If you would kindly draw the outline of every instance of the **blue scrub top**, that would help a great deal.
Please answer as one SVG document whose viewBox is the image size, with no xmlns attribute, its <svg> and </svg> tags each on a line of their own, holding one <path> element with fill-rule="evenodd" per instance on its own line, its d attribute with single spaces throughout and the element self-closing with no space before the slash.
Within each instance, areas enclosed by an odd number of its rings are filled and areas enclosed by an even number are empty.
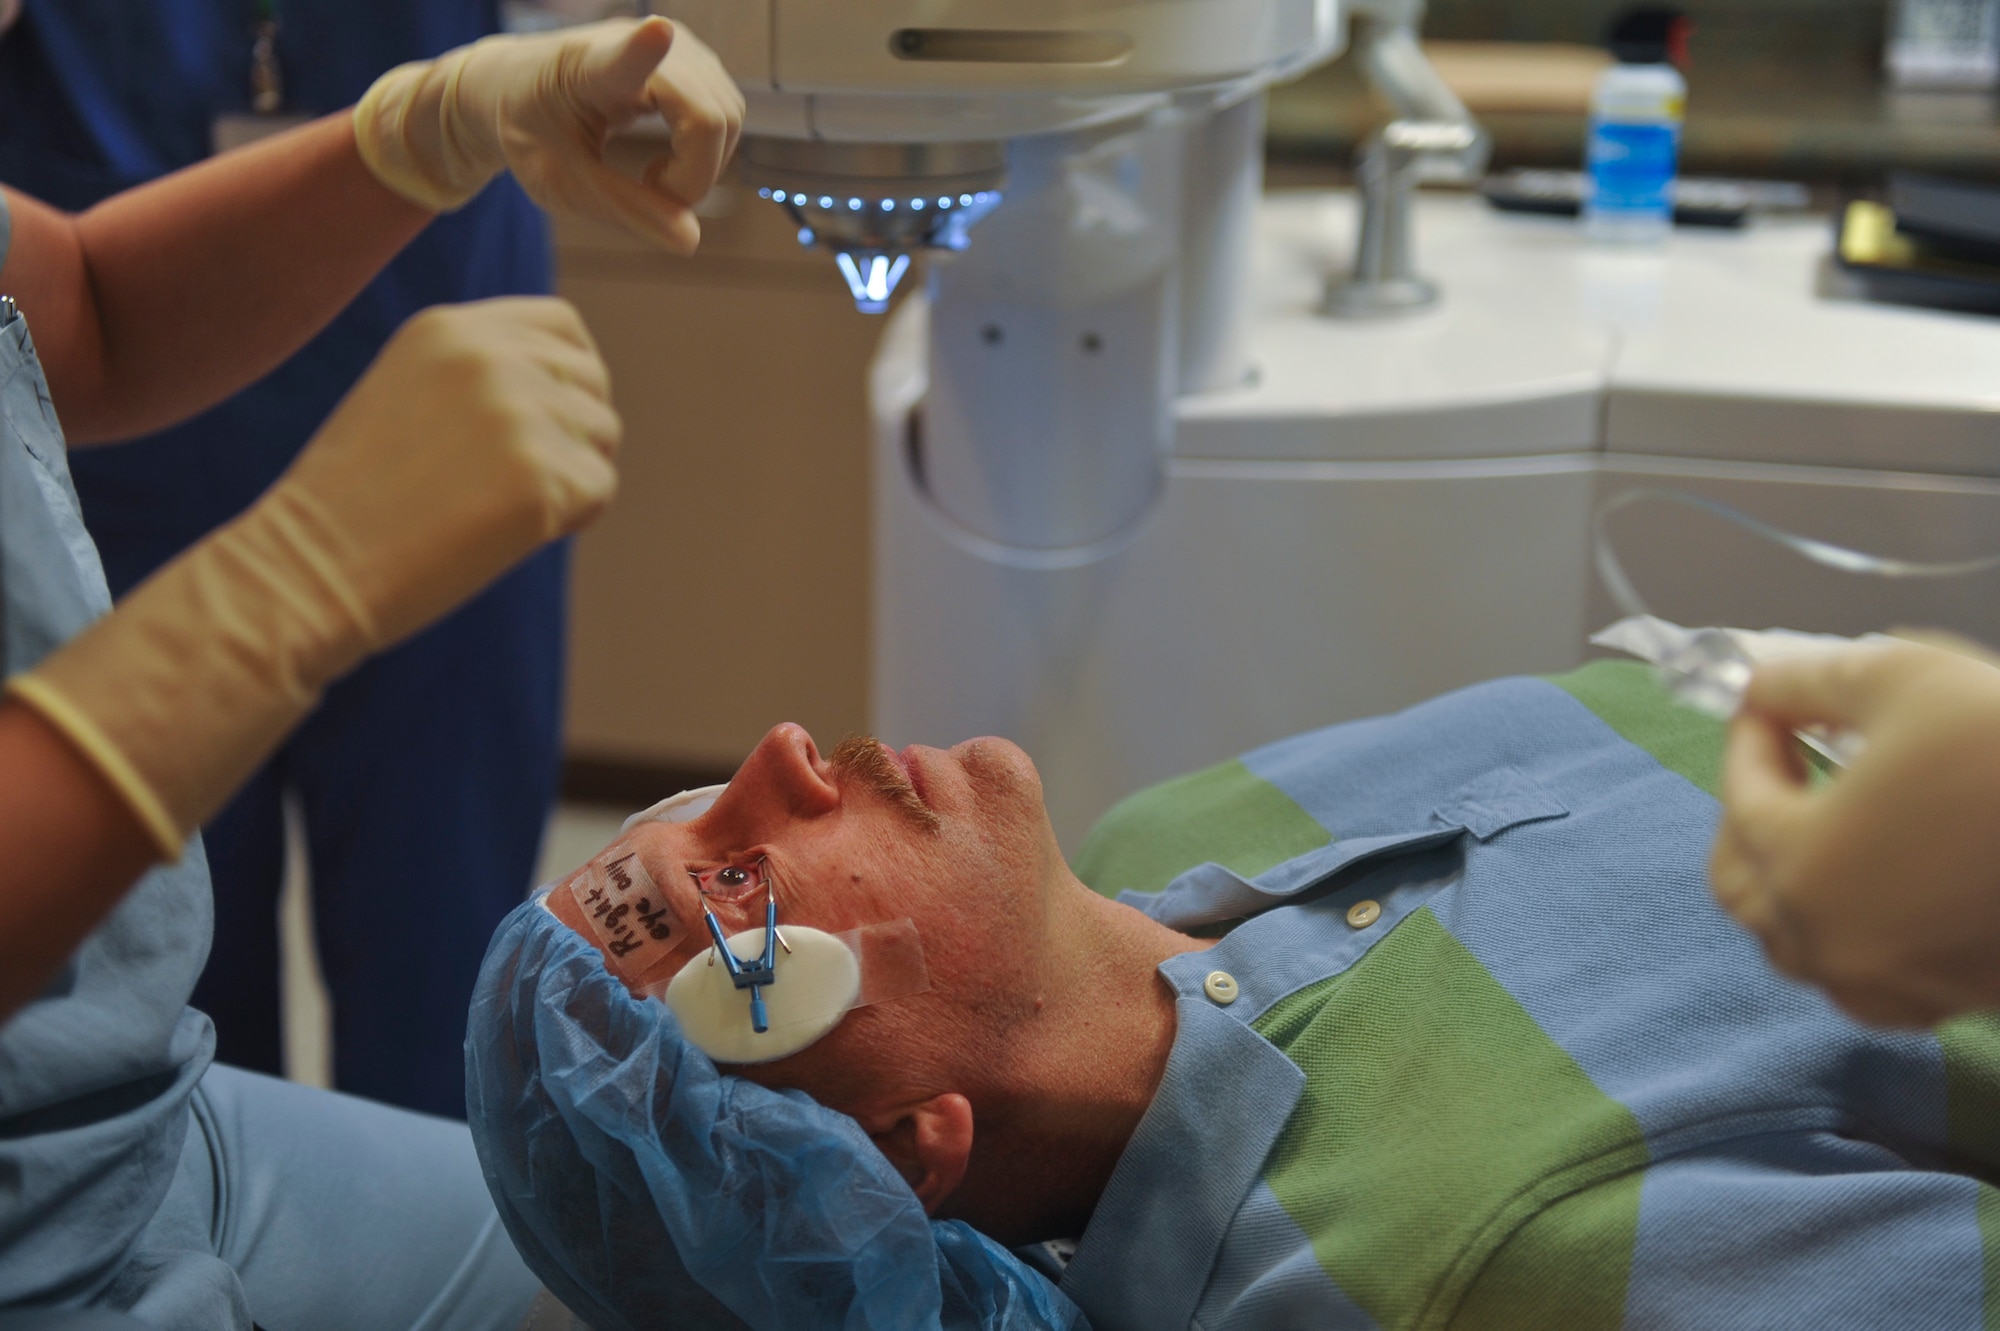
<svg viewBox="0 0 2000 1331">
<path fill-rule="evenodd" d="M 312 343 L 275 372 L 219 407 L 134 447 L 99 449 L 76 459 L 76 473 L 114 590 L 120 593 L 201 535 L 245 509 L 281 472 L 405 318 L 428 305 L 550 290 L 552 269 L 547 221 L 505 176 L 464 209 L 436 220 Z M 21 23 L 0 41 L 0 180 L 63 208 L 75 209 L 208 156 L 215 116 L 248 111 L 253 0 L 26 0 Z M 496 0 L 276 0 L 287 113 L 326 114 L 353 104 L 380 73 L 404 61 L 429 57 L 498 30 Z"/>
<path fill-rule="evenodd" d="M 189 1097 L 209 1063 L 214 1039 L 208 1019 L 185 1005 L 206 956 L 211 928 L 211 898 L 203 847 L 195 838 L 180 863 L 151 871 L 79 950 L 46 993 L 0 1027 L 0 1304 L 89 1299 L 107 1289 L 168 1191 L 187 1135 Z M 4 619 L 4 668 L 9 675 L 30 668 L 109 609 L 110 597 L 69 477 L 65 445 L 24 318 L 0 304 L 0 619 Z M 227 1272 L 214 1264 L 178 1278 L 198 1304 L 226 1284 Z M 4 196 L 0 196 L 0 265 L 4 265 L 7 234 Z"/>
</svg>

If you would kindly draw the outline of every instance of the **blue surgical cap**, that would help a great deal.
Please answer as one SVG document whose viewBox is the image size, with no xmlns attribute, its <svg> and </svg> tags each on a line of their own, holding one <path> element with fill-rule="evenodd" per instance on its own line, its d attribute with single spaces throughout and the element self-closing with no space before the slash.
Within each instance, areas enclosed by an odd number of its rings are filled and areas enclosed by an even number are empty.
<svg viewBox="0 0 2000 1331">
<path fill-rule="evenodd" d="M 1080 1312 L 1042 1276 L 1001 1246 L 959 1222 L 929 1222 L 913 1192 L 854 1122 L 795 1091 L 776 1091 L 726 1075 L 684 1040 L 672 1013 L 658 1001 L 636 999 L 606 969 L 598 950 L 543 908 L 539 895 L 505 919 L 488 948 L 468 1017 L 467 1104 L 472 1134 L 498 1210 L 524 1260 L 567 1306 L 599 1331 L 655 1331 L 659 1328 L 1007 1328 L 1012 1331 L 1086 1327 Z"/>
</svg>

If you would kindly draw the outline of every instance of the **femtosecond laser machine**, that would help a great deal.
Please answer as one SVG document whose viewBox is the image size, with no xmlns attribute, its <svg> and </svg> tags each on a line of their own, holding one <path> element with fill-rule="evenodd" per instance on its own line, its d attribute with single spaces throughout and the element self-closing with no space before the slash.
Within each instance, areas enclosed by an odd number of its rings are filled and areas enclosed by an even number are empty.
<svg viewBox="0 0 2000 1331">
<path fill-rule="evenodd" d="M 1473 199 L 1413 197 L 1415 184 L 1481 170 L 1486 138 L 1425 62 L 1414 35 L 1421 4 L 1382 0 L 654 0 L 711 41 L 748 95 L 743 180 L 795 214 L 804 241 L 827 248 L 863 309 L 882 309 L 919 249 L 939 257 L 887 326 L 871 382 L 876 447 L 873 729 L 892 744 L 1002 733 L 1033 753 L 1066 846 L 1123 793 L 1306 728 L 1396 708 L 1480 678 L 1574 665 L 1589 631 L 1617 616 L 1589 574 L 1592 507 L 1635 483 L 1695 490 L 1838 543 L 1922 559 L 1954 559 L 2000 546 L 2000 326 L 1832 300 L 1819 221 L 1675 239 L 1650 255 L 1591 251 L 1571 223 L 1490 216 Z M 1680 621 L 1854 632 L 1917 619 L 2000 639 L 2000 598 L 1991 579 L 1892 594 L 1825 579 L 1696 516 L 1635 513 L 1618 517 L 1625 565 L 1662 613 Z M 1267 84 L 1345 51 L 1361 61 L 1396 113 L 1361 153 L 1359 203 L 1331 192 L 1262 196 L 1260 95 Z"/>
</svg>

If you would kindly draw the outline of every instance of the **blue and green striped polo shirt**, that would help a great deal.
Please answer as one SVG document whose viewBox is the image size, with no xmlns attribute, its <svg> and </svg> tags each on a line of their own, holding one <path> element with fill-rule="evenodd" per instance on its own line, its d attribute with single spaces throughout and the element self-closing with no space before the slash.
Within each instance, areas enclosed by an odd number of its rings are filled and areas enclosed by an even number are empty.
<svg viewBox="0 0 2000 1331">
<path fill-rule="evenodd" d="M 1781 978 L 1710 898 L 1705 879 L 1723 737 L 1720 724 L 1670 704 L 1642 666 L 1604 662 L 1554 680 L 1504 679 L 1384 717 L 1301 736 L 1137 795 L 1108 815 L 1077 861 L 1084 881 L 1183 930 L 1223 934 L 1213 948 L 1171 959 L 1160 972 L 1176 994 L 1180 1029 L 1159 1093 L 1113 1176 L 1061 1284 L 1100 1331 L 1251 1328 L 2000 1327 L 2000 1117 L 2000 1023 L 1961 1021 L 1935 1035 L 1871 1031 L 1844 1019 L 1819 993 Z"/>
</svg>

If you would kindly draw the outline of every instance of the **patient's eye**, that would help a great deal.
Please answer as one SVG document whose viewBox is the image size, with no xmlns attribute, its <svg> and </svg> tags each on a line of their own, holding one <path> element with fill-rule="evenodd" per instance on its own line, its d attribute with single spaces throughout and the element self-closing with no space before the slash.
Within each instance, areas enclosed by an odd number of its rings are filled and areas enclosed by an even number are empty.
<svg viewBox="0 0 2000 1331">
<path fill-rule="evenodd" d="M 745 900 L 763 891 L 767 881 L 762 862 L 750 865 L 731 865 L 705 870 L 689 869 L 702 895 L 716 900 L 733 903 Z"/>
</svg>

